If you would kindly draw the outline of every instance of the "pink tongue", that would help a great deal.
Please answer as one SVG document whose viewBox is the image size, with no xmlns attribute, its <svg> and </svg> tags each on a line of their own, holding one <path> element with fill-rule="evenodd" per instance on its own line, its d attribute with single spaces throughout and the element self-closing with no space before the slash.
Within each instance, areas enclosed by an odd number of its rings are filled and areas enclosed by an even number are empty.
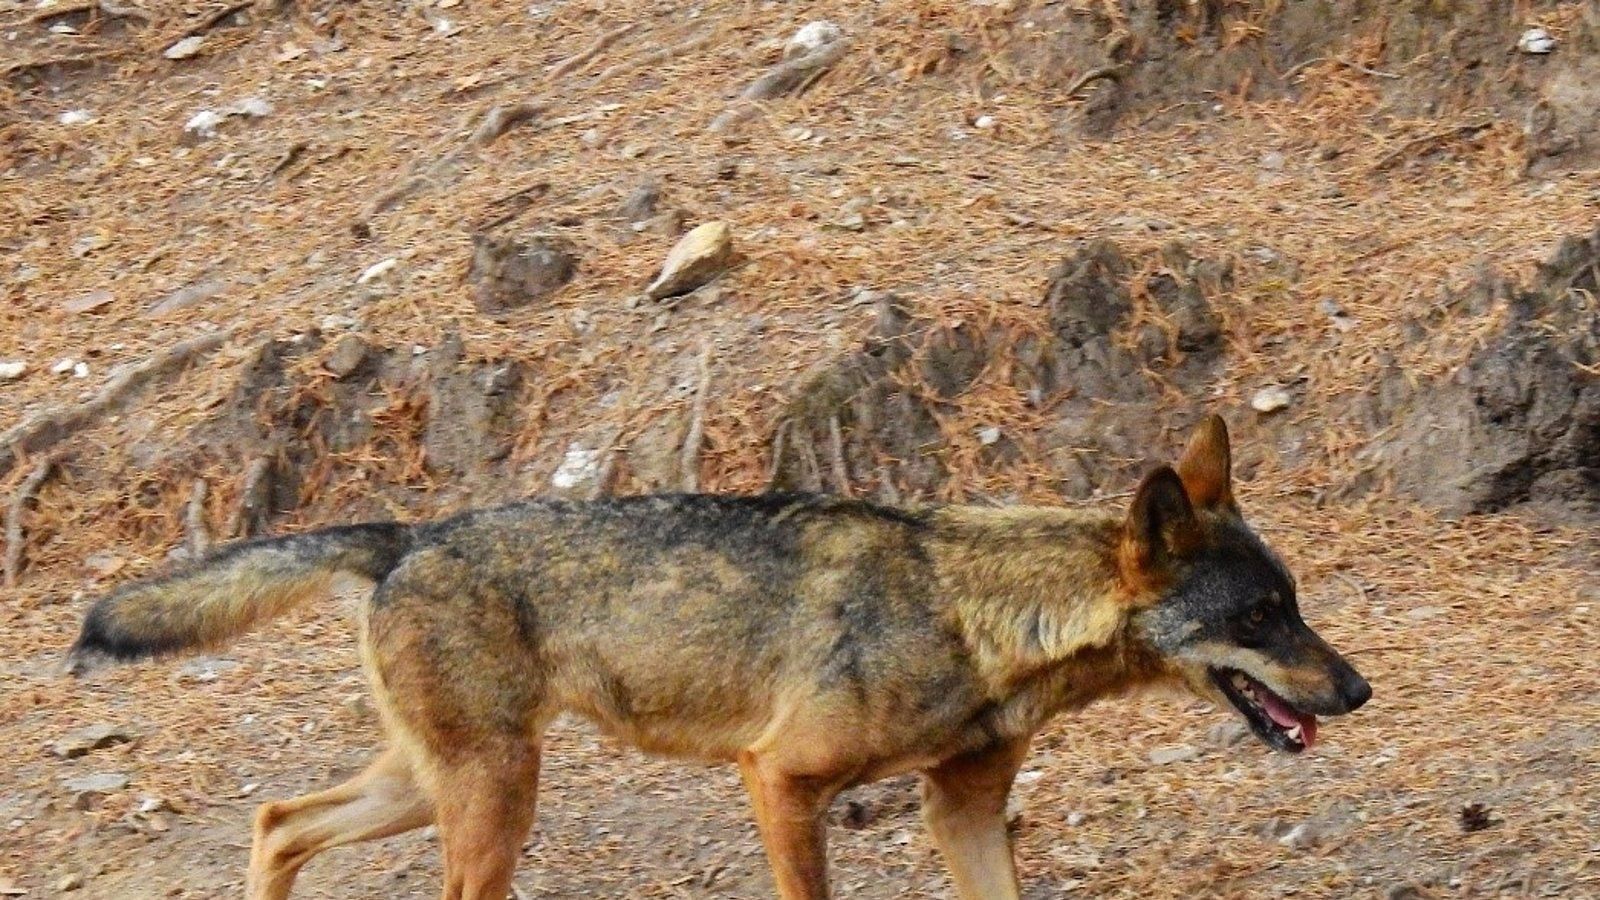
<svg viewBox="0 0 1600 900">
<path fill-rule="evenodd" d="M 1317 718 L 1313 715 L 1299 713 L 1291 708 L 1279 698 L 1269 692 L 1261 691 L 1258 695 L 1263 707 L 1273 721 L 1286 729 L 1291 728 L 1298 724 L 1302 729 L 1300 740 L 1308 749 L 1314 745 L 1317 731 Z"/>
</svg>

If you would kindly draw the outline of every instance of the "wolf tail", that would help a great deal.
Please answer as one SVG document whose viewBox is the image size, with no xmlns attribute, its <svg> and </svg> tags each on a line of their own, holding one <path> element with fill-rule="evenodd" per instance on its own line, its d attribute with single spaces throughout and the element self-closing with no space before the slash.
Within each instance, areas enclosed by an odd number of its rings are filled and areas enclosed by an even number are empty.
<svg viewBox="0 0 1600 900">
<path fill-rule="evenodd" d="M 175 572 L 129 584 L 97 601 L 90 609 L 67 661 L 68 672 L 79 673 L 101 659 L 132 660 L 222 644 L 318 595 L 327 594 L 338 574 L 355 575 L 377 583 L 396 567 L 412 546 L 412 527 L 396 523 L 369 523 L 332 528 L 303 534 L 241 542 L 223 548 Z"/>
</svg>

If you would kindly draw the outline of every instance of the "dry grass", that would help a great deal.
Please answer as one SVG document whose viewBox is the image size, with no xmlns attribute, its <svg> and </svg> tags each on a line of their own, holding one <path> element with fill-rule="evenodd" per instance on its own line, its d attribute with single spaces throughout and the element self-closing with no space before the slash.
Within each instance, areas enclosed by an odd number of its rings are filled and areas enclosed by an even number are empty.
<svg viewBox="0 0 1600 900">
<path fill-rule="evenodd" d="M 467 2 L 426 13 L 461 27 L 447 36 L 412 6 L 330 4 L 327 25 L 304 13 L 211 32 L 201 58 L 168 63 L 159 51 L 207 17 L 150 1 L 151 26 L 48 39 L 20 6 L 0 4 L 0 31 L 24 30 L 28 54 L 113 54 L 114 70 L 74 77 L 63 92 L 17 90 L 0 113 L 0 277 L 36 270 L 0 297 L 0 359 L 27 358 L 33 371 L 0 389 L 0 426 L 85 399 L 120 366 L 219 326 L 246 336 L 146 394 L 137 406 L 78 435 L 28 518 L 28 577 L 0 606 L 7 702 L 0 705 L 0 873 L 37 889 L 67 869 L 90 872 L 87 896 L 216 896 L 240 866 L 248 782 L 272 779 L 262 795 L 306 788 L 359 758 L 374 729 L 339 703 L 360 689 L 343 619 L 326 610 L 244 643 L 215 681 L 196 682 L 171 665 L 133 667 L 86 686 L 54 681 L 48 666 L 70 639 L 86 593 L 147 566 L 180 543 L 193 476 L 207 477 L 209 521 L 224 522 L 241 488 L 241 460 L 200 473 L 150 466 L 226 399 L 254 338 L 293 335 L 345 314 L 386 345 L 431 344 L 459 330 L 471 356 L 532 363 L 539 383 L 515 448 L 521 490 L 541 490 L 572 435 L 590 431 L 624 445 L 658 416 L 691 407 L 701 342 L 714 339 L 698 482 L 707 489 L 755 490 L 765 483 L 770 425 L 803 370 L 853 344 L 871 316 L 856 289 L 896 290 L 931 320 L 1041 328 L 1044 275 L 1078 238 L 1109 235 L 1137 260 L 1180 237 L 1196 257 L 1235 257 L 1235 288 L 1215 300 L 1229 337 L 1228 377 L 1214 403 L 1235 412 L 1260 384 L 1304 377 L 1307 394 L 1289 416 L 1321 425 L 1322 445 L 1259 467 L 1244 499 L 1299 570 L 1310 620 L 1358 658 L 1379 691 L 1370 710 L 1328 729 L 1326 751 L 1290 764 L 1243 746 L 1165 768 L 1147 763 L 1150 746 L 1201 738 L 1216 718 L 1181 704 L 1114 704 L 1043 736 L 1019 841 L 1027 875 L 1048 897 L 1074 889 L 1097 895 L 1367 895 L 1416 879 L 1420 897 L 1596 889 L 1597 651 L 1592 537 L 1501 516 L 1450 524 L 1392 501 L 1316 510 L 1304 497 L 1351 475 L 1350 451 L 1369 437 L 1341 413 L 1393 361 L 1420 378 L 1447 375 L 1498 321 L 1455 313 L 1413 344 L 1404 327 L 1487 260 L 1517 276 L 1595 218 L 1596 173 L 1549 183 L 1521 180 L 1520 134 L 1504 122 L 1457 138 L 1476 119 L 1398 120 L 1382 107 L 1368 45 L 1294 72 L 1298 101 L 1218 98 L 1206 120 L 1084 144 L 1058 132 L 1075 101 L 1013 69 L 1020 12 L 952 0 L 776 5 L 711 2 L 690 18 L 679 4 L 618 0 L 529 5 Z M 544 833 L 530 860 L 547 895 L 757 896 L 765 882 L 729 776 L 623 757 L 580 732 L 560 732 Z M 476 314 L 463 283 L 472 223 L 499 216 L 498 200 L 539 181 L 552 186 L 507 228 L 560 231 L 584 249 L 580 278 L 550 303 L 498 324 Z M 665 312 L 624 302 L 648 281 L 673 238 L 629 230 L 611 211 L 648 174 L 696 221 L 728 219 L 747 261 L 712 291 Z M 1031 434 L 1040 418 L 991 371 L 952 407 L 950 493 L 1050 495 L 1051 473 L 1033 454 L 1001 471 L 981 468 L 973 432 L 985 424 Z M 944 891 L 926 842 L 891 793 L 881 821 L 841 835 L 837 856 L 849 897 Z M 406 517 L 431 512 L 413 397 L 393 397 L 385 446 L 330 459 L 294 528 L 325 522 L 371 478 L 418 488 Z M 856 43 L 803 97 L 768 103 L 731 144 L 705 131 L 800 23 L 835 19 Z M 312 873 L 328 896 L 431 894 L 428 876 L 397 883 L 382 873 L 424 851 L 408 844 L 353 853 Z M 136 721 L 146 733 L 139 743 L 70 766 L 41 756 L 42 743 L 92 721 Z M 135 772 L 135 787 L 94 812 L 73 811 L 58 778 L 89 769 Z M 271 116 L 226 121 L 216 139 L 189 145 L 182 127 L 197 111 L 253 96 L 272 101 Z M 1321 848 L 1291 852 L 1256 827 L 1322 816 L 1343 822 Z M 482 147 L 468 141 L 490 108 L 527 102 L 545 111 Z M 221 294 L 165 316 L 148 310 L 176 289 L 210 278 L 228 282 Z M 1488 802 L 1500 825 L 1463 835 L 1455 816 L 1465 802 Z M 142 793 L 171 799 L 166 832 L 131 810 Z M 852 197 L 873 197 L 862 233 L 833 226 Z M 65 313 L 63 302 L 106 288 L 116 299 L 95 313 Z M 977 58 L 953 62 L 940 50 L 948 32 L 971 36 Z M 1243 416 L 1243 440 L 1274 449 L 1275 425 Z M 377 287 L 355 285 L 361 271 L 392 256 L 397 275 Z M 1318 308 L 1333 297 L 1357 323 L 1341 333 Z M 85 381 L 47 371 L 64 356 L 90 362 Z M 372 204 L 418 172 L 427 176 L 375 215 Z M 0 496 L 11 497 L 30 467 L 0 476 Z M 63 126 L 59 113 L 89 108 L 93 123 Z M 1257 164 L 1268 150 L 1284 154 L 1279 171 Z"/>
</svg>

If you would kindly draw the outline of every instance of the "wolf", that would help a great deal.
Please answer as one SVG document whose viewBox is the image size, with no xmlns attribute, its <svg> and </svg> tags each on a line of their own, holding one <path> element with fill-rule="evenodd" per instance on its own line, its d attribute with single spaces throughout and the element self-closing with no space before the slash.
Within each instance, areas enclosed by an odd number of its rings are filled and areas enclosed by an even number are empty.
<svg viewBox="0 0 1600 900">
<path fill-rule="evenodd" d="M 1005 815 L 1007 796 L 1034 734 L 1055 716 L 1148 686 L 1173 685 L 1235 710 L 1271 748 L 1296 754 L 1315 745 L 1319 717 L 1351 713 L 1370 698 L 1370 684 L 1302 619 L 1290 570 L 1245 522 L 1231 488 L 1229 432 L 1214 416 L 1198 427 L 1178 462 L 1149 471 L 1124 509 L 934 506 L 902 509 L 828 495 L 649 495 L 584 502 L 533 500 L 419 524 L 369 523 L 238 543 L 173 573 L 127 585 L 93 604 L 68 658 L 71 670 L 216 646 L 354 576 L 374 585 L 355 622 L 362 660 L 388 742 L 362 774 L 332 789 L 259 807 L 246 883 L 250 900 L 281 900 L 308 859 L 329 848 L 436 824 L 447 900 L 504 900 L 535 812 L 543 730 L 559 713 L 571 712 L 644 752 L 736 764 L 747 788 L 779 896 L 787 900 L 828 897 L 824 812 L 840 790 L 900 773 L 921 773 L 924 819 L 963 899 L 1018 898 L 1020 890 Z"/>
</svg>

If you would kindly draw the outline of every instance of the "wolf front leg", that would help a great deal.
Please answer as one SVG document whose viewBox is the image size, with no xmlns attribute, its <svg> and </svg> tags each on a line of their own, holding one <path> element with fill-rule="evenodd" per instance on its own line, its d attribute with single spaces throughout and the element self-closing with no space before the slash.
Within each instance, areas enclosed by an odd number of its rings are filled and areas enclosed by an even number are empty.
<svg viewBox="0 0 1600 900">
<path fill-rule="evenodd" d="M 739 755 L 740 774 L 751 797 L 758 826 L 771 866 L 777 891 L 782 900 L 827 900 L 829 894 L 824 823 L 824 813 L 840 786 L 836 783 L 811 776 L 800 776 L 787 772 L 763 755 L 747 751 Z"/>
<path fill-rule="evenodd" d="M 949 867 L 961 897 L 965 900 L 1015 900 L 1021 896 L 1005 815 L 1007 800 L 1013 780 L 1028 750 L 1028 739 L 1019 739 L 980 752 L 952 758 L 924 772 L 924 818 Z"/>
</svg>

